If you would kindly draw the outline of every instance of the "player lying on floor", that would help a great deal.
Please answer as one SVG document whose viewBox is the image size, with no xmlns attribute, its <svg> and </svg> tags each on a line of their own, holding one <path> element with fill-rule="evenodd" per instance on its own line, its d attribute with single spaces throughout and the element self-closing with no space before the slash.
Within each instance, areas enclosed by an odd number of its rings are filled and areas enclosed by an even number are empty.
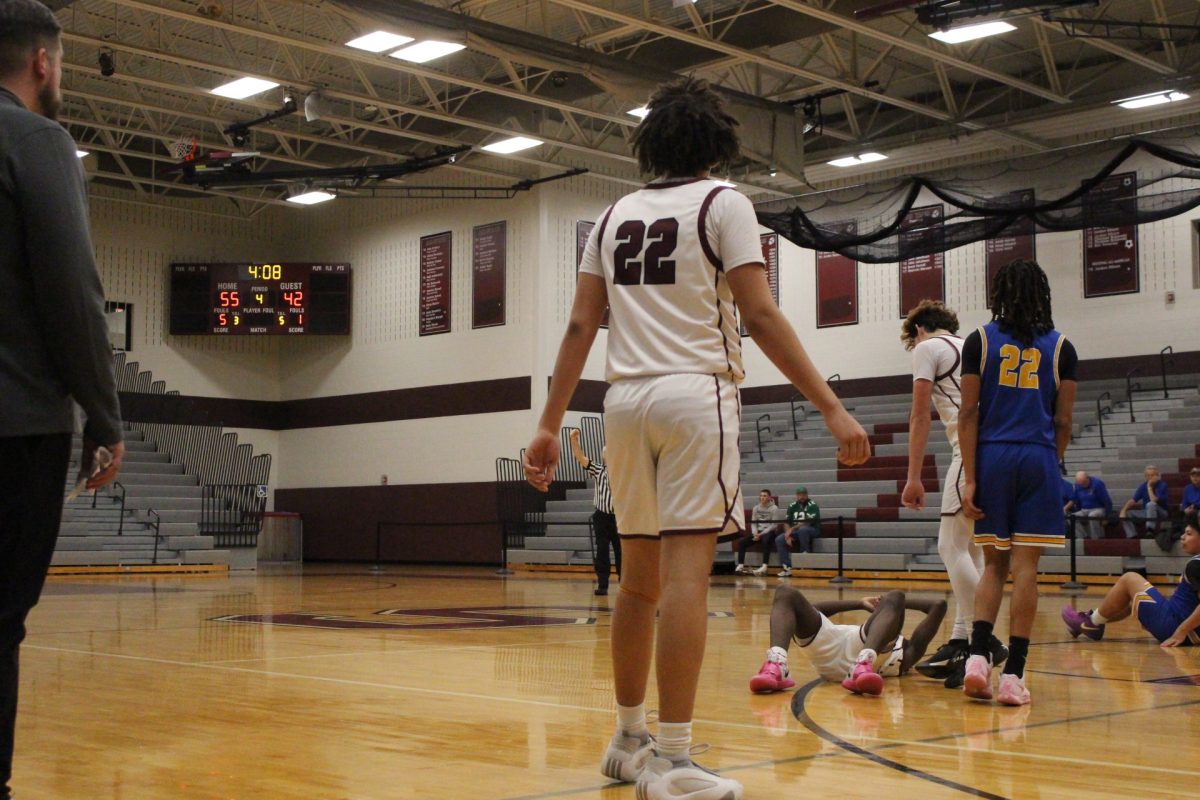
<svg viewBox="0 0 1200 800">
<path fill-rule="evenodd" d="M 880 695 L 883 690 L 883 676 L 902 676 L 921 658 L 940 627 L 947 609 L 946 601 L 908 598 L 900 591 L 891 591 L 881 596 L 851 601 L 823 601 L 813 604 L 797 589 L 784 585 L 777 588 L 771 614 L 771 647 L 759 672 L 750 681 L 751 692 L 766 693 L 792 688 L 796 683 L 788 677 L 788 646 L 794 638 L 823 679 L 841 682 L 844 688 L 858 694 Z M 841 611 L 867 610 L 871 614 L 863 624 L 834 624 L 829 617 Z M 901 633 L 907 608 L 926 615 L 907 641 Z"/>
<path fill-rule="evenodd" d="M 1099 640 L 1103 637 L 1106 623 L 1122 620 L 1134 614 L 1142 627 L 1165 647 L 1200 645 L 1200 523 L 1195 515 L 1190 515 L 1180 543 L 1182 548 L 1191 558 L 1185 565 L 1179 585 L 1170 597 L 1164 597 L 1142 574 L 1126 572 L 1110 590 L 1098 608 L 1084 612 L 1065 605 L 1062 610 L 1062 618 L 1073 638 L 1083 635 L 1092 640 Z"/>
</svg>

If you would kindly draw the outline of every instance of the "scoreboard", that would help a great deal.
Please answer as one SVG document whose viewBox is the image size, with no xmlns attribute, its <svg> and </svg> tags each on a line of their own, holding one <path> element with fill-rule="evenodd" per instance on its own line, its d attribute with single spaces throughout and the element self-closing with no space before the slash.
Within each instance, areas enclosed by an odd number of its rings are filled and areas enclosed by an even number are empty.
<svg viewBox="0 0 1200 800">
<path fill-rule="evenodd" d="M 290 263 L 175 263 L 170 265 L 170 334 L 175 335 L 265 335 L 350 334 L 351 269 L 349 264 Z"/>
</svg>

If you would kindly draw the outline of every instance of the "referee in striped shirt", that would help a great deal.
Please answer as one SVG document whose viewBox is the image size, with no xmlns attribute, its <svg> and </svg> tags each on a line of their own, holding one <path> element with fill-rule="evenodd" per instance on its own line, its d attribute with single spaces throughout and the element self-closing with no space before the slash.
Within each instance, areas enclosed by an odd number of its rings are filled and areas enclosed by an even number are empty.
<svg viewBox="0 0 1200 800">
<path fill-rule="evenodd" d="M 577 429 L 570 432 L 571 447 L 575 460 L 595 480 L 594 501 L 595 508 L 592 517 L 596 551 L 594 567 L 599 583 L 594 593 L 597 596 L 607 596 L 611 567 L 609 552 L 610 543 L 615 555 L 616 570 L 619 578 L 621 571 L 621 548 L 613 506 L 606 465 L 593 463 L 585 454 L 579 442 L 580 433 Z"/>
</svg>

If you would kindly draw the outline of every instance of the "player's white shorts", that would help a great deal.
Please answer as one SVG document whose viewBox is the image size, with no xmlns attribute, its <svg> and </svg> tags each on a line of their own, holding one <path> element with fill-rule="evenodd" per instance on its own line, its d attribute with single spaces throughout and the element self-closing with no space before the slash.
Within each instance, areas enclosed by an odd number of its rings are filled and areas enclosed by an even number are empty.
<svg viewBox="0 0 1200 800">
<path fill-rule="evenodd" d="M 611 385 L 605 399 L 605 426 L 608 471 L 619 533 L 624 538 L 657 538 L 661 535 L 715 533 L 730 537 L 741 534 L 745 522 L 740 483 L 740 397 L 737 385 L 727 378 L 702 374 L 671 374 L 618 380 Z"/>
<path fill-rule="evenodd" d="M 802 649 L 822 678 L 829 681 L 842 681 L 854 666 L 858 655 L 866 644 L 862 625 L 836 624 L 822 614 L 821 628 L 807 645 L 802 645 Z M 876 672 L 885 677 L 899 676 L 902 663 L 904 640 L 903 636 L 898 636 L 891 650 L 879 653 L 875 663 Z"/>
<path fill-rule="evenodd" d="M 960 455 L 956 449 L 942 484 L 941 509 L 941 515 L 949 516 L 958 514 L 962 508 L 962 498 L 965 487 L 965 474 Z"/>
</svg>

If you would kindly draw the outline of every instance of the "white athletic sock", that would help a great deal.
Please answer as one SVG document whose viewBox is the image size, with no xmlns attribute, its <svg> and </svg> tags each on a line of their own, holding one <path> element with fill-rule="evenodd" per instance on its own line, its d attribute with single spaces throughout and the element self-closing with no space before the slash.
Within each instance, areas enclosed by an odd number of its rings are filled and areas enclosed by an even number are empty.
<svg viewBox="0 0 1200 800">
<path fill-rule="evenodd" d="M 645 707 L 644 703 L 636 706 L 627 706 L 617 705 L 618 723 L 618 732 L 622 735 L 632 737 L 641 737 L 649 734 L 646 720 Z"/>
<path fill-rule="evenodd" d="M 659 756 L 674 762 L 690 761 L 689 751 L 692 741 L 692 722 L 683 723 L 674 723 L 660 722 L 656 749 Z"/>
<path fill-rule="evenodd" d="M 856 663 L 860 663 L 864 661 L 867 661 L 873 665 L 877 657 L 877 652 L 874 650 L 869 648 L 865 648 L 861 650 L 856 659 Z"/>
<path fill-rule="evenodd" d="M 788 653 L 786 649 L 774 646 L 768 650 L 767 657 L 767 661 L 778 664 L 786 667 L 788 663 Z"/>
<path fill-rule="evenodd" d="M 939 527 L 938 552 L 946 568 L 948 578 L 956 600 L 956 614 L 951 639 L 969 639 L 972 631 L 976 588 L 983 570 L 982 550 L 975 546 L 966 517 L 961 512 L 953 516 L 943 516 Z"/>
<path fill-rule="evenodd" d="M 1092 623 L 1095 625 L 1103 625 L 1107 623 L 1108 619 L 1100 614 L 1098 609 L 1092 611 L 1090 615 Z"/>
</svg>

